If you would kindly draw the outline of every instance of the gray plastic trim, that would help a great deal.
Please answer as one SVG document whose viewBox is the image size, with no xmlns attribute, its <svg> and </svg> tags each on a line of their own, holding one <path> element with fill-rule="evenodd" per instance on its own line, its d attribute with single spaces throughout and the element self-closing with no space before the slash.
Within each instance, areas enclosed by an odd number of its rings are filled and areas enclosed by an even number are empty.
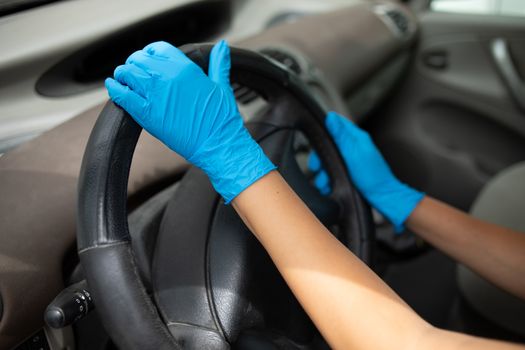
<svg viewBox="0 0 525 350">
<path fill-rule="evenodd" d="M 509 88 L 511 94 L 521 109 L 525 111 L 525 84 L 521 79 L 519 74 L 515 67 L 506 41 L 500 37 L 492 41 L 490 46 L 492 55 L 497 66 L 502 76 Z"/>
<path fill-rule="evenodd" d="M 373 11 L 385 24 L 393 34 L 395 36 L 400 39 L 409 41 L 417 31 L 417 26 L 416 22 L 411 19 L 405 12 L 403 8 L 397 4 L 389 3 L 384 3 L 374 6 Z M 389 13 L 397 12 L 398 15 L 404 17 L 407 26 L 405 31 L 401 30 L 389 14 Z"/>
<path fill-rule="evenodd" d="M 51 350 L 76 350 L 75 343 L 75 339 L 72 327 L 70 326 L 59 329 L 53 329 L 46 326 L 44 329 L 49 345 Z"/>
</svg>

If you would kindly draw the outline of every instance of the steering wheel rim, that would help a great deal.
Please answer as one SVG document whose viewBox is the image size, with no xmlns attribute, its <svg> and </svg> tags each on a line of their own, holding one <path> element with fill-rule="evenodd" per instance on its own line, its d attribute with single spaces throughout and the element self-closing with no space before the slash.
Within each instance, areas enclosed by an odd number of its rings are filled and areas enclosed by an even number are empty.
<svg viewBox="0 0 525 350">
<path fill-rule="evenodd" d="M 177 334 L 175 338 L 164 322 L 166 315 L 159 311 L 148 294 L 140 277 L 133 255 L 127 223 L 126 199 L 127 183 L 132 156 L 141 130 L 129 115 L 109 101 L 101 113 L 91 134 L 83 159 L 79 181 L 79 189 L 77 231 L 79 256 L 103 323 L 118 347 L 129 349 L 179 349 L 186 345 L 195 344 L 194 334 Z M 312 97 L 304 85 L 293 73 L 255 52 L 232 47 L 232 81 L 239 81 L 249 86 L 250 81 L 271 82 L 271 87 L 260 93 L 273 105 L 281 106 L 279 111 L 274 110 L 260 118 L 260 122 L 252 125 L 252 133 L 267 137 L 276 131 L 271 129 L 300 128 L 311 139 L 331 178 L 333 190 L 331 196 L 348 214 L 345 224 L 347 234 L 343 238 L 350 242 L 352 251 L 364 261 L 370 264 L 373 239 L 373 232 L 369 208 L 351 184 L 342 159 L 324 127 L 325 110 Z M 211 44 L 187 45 L 180 49 L 206 72 Z M 278 89 L 284 89 L 295 98 L 294 103 L 284 103 Z M 216 348 L 228 348 L 228 342 L 224 339 L 211 339 Z M 300 104 L 310 117 L 299 114 L 296 118 L 290 117 Z M 216 334 L 209 333 L 209 337 L 214 338 Z"/>
</svg>

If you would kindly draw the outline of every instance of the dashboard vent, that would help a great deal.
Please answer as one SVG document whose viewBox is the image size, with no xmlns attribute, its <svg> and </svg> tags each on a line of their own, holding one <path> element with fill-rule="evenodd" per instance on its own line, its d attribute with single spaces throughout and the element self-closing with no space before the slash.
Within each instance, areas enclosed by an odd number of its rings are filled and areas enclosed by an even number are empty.
<svg viewBox="0 0 525 350">
<path fill-rule="evenodd" d="M 403 39 L 410 38 L 412 33 L 414 32 L 416 28 L 415 24 L 405 11 L 404 11 L 398 6 L 391 4 L 382 4 L 374 6 L 374 11 L 385 24 L 393 33 L 394 35 Z"/>
<path fill-rule="evenodd" d="M 392 22 L 397 28 L 402 35 L 404 35 L 408 34 L 409 30 L 409 21 L 405 15 L 401 12 L 397 10 L 389 10 L 385 12 L 385 14 Z"/>
<path fill-rule="evenodd" d="M 192 2 L 186 6 L 175 6 L 170 10 L 132 24 L 104 37 L 96 38 L 81 49 L 72 53 L 58 62 L 41 75 L 35 86 L 36 91 L 42 96 L 51 97 L 65 97 L 79 94 L 102 87 L 105 78 L 113 75 L 114 67 L 126 61 L 129 54 L 155 41 L 164 40 L 177 46 L 187 43 L 205 41 L 222 31 L 229 23 L 229 17 L 231 1 L 222 0 L 220 1 Z M 0 0 L 0 4 L 6 2 Z"/>
<path fill-rule="evenodd" d="M 295 73 L 299 75 L 303 72 L 300 65 L 295 57 L 288 53 L 278 49 L 266 48 L 268 49 L 262 49 L 260 52 L 265 55 L 272 59 L 273 59 L 282 64 L 289 69 Z"/>
<path fill-rule="evenodd" d="M 280 63 L 292 71 L 297 74 L 301 74 L 302 70 L 300 65 L 295 57 L 288 53 L 278 49 L 270 48 L 266 48 L 261 50 L 260 49 L 260 53 Z M 232 83 L 232 87 L 236 99 L 240 104 L 246 105 L 254 101 L 261 96 L 258 93 L 251 89 L 247 87 L 237 83 Z"/>
<path fill-rule="evenodd" d="M 244 105 L 248 104 L 252 102 L 258 98 L 259 96 L 255 91 L 249 88 L 238 83 L 232 83 L 232 88 L 234 92 L 235 97 L 238 102 Z"/>
</svg>

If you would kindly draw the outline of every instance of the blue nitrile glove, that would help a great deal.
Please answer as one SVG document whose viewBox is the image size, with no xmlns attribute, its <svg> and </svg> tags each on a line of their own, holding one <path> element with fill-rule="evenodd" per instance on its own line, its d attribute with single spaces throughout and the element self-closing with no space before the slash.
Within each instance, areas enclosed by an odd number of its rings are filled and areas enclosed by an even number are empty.
<svg viewBox="0 0 525 350">
<path fill-rule="evenodd" d="M 177 48 L 165 42 L 155 42 L 129 56 L 125 64 L 117 67 L 114 73 L 115 80 L 107 78 L 106 87 L 112 100 L 123 108 L 146 130 L 173 150 L 204 171 L 209 177 L 213 186 L 228 203 L 241 192 L 257 180 L 275 168 L 259 146 L 252 138 L 244 126 L 229 82 L 230 60 L 230 51 L 226 41 L 221 41 L 213 47 L 210 56 L 208 75 Z"/>
<path fill-rule="evenodd" d="M 352 122 L 334 112 L 329 112 L 324 123 L 332 136 L 342 155 L 353 182 L 361 193 L 372 206 L 381 213 L 394 225 L 396 232 L 403 232 L 403 224 L 424 196 L 424 194 L 415 190 L 398 180 L 394 175 L 367 132 L 361 129 Z M 315 184 L 324 195 L 331 191 L 328 175 L 322 168 L 320 160 L 316 154 L 312 153 L 309 160 L 309 168 L 313 171 L 319 171 L 315 180 Z"/>
</svg>

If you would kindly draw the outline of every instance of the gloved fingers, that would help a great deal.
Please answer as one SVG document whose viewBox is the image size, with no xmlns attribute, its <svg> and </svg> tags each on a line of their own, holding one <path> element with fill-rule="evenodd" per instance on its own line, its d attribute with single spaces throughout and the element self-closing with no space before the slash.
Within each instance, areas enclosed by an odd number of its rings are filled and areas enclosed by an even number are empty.
<svg viewBox="0 0 525 350">
<path fill-rule="evenodd" d="M 351 120 L 343 116 L 342 116 L 335 112 L 331 111 L 332 112 L 328 112 L 325 122 L 326 125 L 329 130 L 335 132 L 339 131 L 340 134 L 343 130 L 345 133 L 351 132 L 354 133 L 367 133 L 358 126 Z"/>
<path fill-rule="evenodd" d="M 155 56 L 150 55 L 143 50 L 139 50 L 130 55 L 126 61 L 126 64 L 133 65 L 138 67 L 146 72 L 152 76 L 159 76 L 162 71 L 162 64 L 167 63 L 164 59 L 164 62 L 159 62 L 159 58 Z"/>
<path fill-rule="evenodd" d="M 316 152 L 312 151 L 309 156 L 308 163 L 308 167 L 310 171 L 314 172 L 318 172 L 314 180 L 315 185 L 323 195 L 328 195 L 331 191 L 330 181 L 326 171 L 322 168 L 322 164 L 320 159 Z"/>
<path fill-rule="evenodd" d="M 353 145 L 371 142 L 371 137 L 367 132 L 359 127 L 352 121 L 334 112 L 329 112 L 325 120 L 326 127 L 334 139 L 334 140 L 339 147 L 347 147 Z M 340 150 L 344 153 L 342 149 Z"/>
<path fill-rule="evenodd" d="M 146 97 L 148 89 L 151 79 L 151 75 L 139 67 L 130 63 L 125 65 L 121 65 L 116 68 L 114 72 L 114 77 L 118 82 L 131 88 L 135 92 L 141 96 Z"/>
<path fill-rule="evenodd" d="M 126 61 L 126 64 L 132 64 L 142 69 L 153 77 L 155 78 L 160 77 L 166 77 L 166 78 L 178 76 L 183 71 L 191 65 L 203 74 L 202 70 L 186 56 L 183 54 L 177 57 L 168 58 L 150 54 L 143 50 L 139 50 L 130 55 Z"/>
<path fill-rule="evenodd" d="M 148 45 L 143 49 L 147 54 L 160 57 L 167 58 L 185 59 L 189 60 L 185 54 L 181 50 L 174 46 L 164 41 L 158 41 L 160 42 L 155 42 Z"/>
<path fill-rule="evenodd" d="M 345 137 L 345 128 L 340 117 L 337 113 L 333 112 L 329 112 L 326 117 L 325 124 L 329 132 L 332 136 L 337 145 L 341 145 Z"/>
<path fill-rule="evenodd" d="M 312 151 L 309 156 L 307 165 L 309 170 L 314 173 L 319 171 L 320 169 L 321 171 L 321 163 L 320 159 L 315 151 Z"/>
<path fill-rule="evenodd" d="M 326 172 L 327 171 L 321 170 L 317 176 L 315 178 L 314 183 L 316 187 L 317 187 L 321 194 L 326 195 L 330 194 L 331 191 L 331 187 L 329 178 Z"/>
<path fill-rule="evenodd" d="M 123 85 L 115 80 L 108 77 L 105 81 L 105 85 L 109 95 L 112 100 L 117 104 L 127 111 L 140 125 L 144 127 L 144 122 L 145 110 L 147 106 L 147 101 L 129 88 L 128 86 Z"/>
<path fill-rule="evenodd" d="M 231 66 L 230 49 L 226 41 L 222 40 L 215 44 L 210 54 L 208 73 L 209 78 L 216 83 L 228 88 L 231 89 L 230 82 L 230 70 Z"/>
<path fill-rule="evenodd" d="M 326 117 L 326 121 L 325 121 L 327 125 L 331 124 L 348 127 L 361 130 L 353 121 L 333 111 L 329 111 Z"/>
<path fill-rule="evenodd" d="M 151 72 L 149 69 L 148 64 L 151 58 L 151 56 L 146 54 L 143 50 L 139 50 L 137 51 L 136 51 L 128 57 L 125 63 L 125 64 L 130 65 L 135 65 L 142 69 L 151 74 Z"/>
</svg>

